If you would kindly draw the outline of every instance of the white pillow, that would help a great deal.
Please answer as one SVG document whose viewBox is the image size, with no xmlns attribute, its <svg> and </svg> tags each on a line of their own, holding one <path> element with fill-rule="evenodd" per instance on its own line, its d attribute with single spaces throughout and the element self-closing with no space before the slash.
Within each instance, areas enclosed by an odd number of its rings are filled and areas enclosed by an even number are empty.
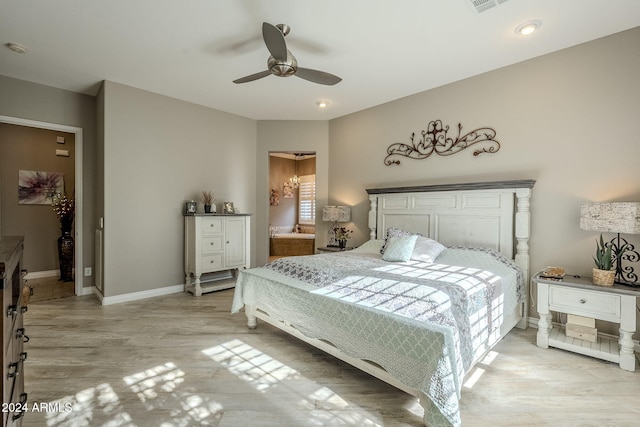
<svg viewBox="0 0 640 427">
<path fill-rule="evenodd" d="M 414 235 L 390 237 L 387 241 L 386 248 L 382 257 L 384 261 L 395 262 L 404 262 L 410 260 L 411 258 L 418 235 Z"/>
<path fill-rule="evenodd" d="M 414 246 L 413 252 L 410 258 L 412 260 L 424 262 L 429 263 L 434 263 L 436 258 L 447 248 L 440 243 L 432 239 L 423 236 L 419 236 L 416 241 Z"/>
</svg>

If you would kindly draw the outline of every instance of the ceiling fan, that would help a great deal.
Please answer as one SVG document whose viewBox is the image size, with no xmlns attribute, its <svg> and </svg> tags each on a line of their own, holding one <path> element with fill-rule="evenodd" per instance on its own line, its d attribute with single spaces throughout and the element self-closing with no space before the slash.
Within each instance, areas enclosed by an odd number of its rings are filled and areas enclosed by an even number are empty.
<svg viewBox="0 0 640 427">
<path fill-rule="evenodd" d="M 293 75 L 312 82 L 325 85 L 334 85 L 340 82 L 341 78 L 332 74 L 325 72 L 307 68 L 299 67 L 296 59 L 288 49 L 284 37 L 290 32 L 290 27 L 284 24 L 274 25 L 264 22 L 262 28 L 263 39 L 270 54 L 267 63 L 268 69 L 263 71 L 234 80 L 233 82 L 237 84 L 253 81 L 270 75 L 271 74 L 281 77 L 288 77 Z"/>
</svg>

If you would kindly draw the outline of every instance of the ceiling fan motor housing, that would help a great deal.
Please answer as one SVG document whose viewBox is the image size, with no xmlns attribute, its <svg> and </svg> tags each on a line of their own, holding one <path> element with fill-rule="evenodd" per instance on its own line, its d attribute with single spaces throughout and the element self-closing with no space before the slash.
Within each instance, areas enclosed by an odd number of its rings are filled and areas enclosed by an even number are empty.
<svg viewBox="0 0 640 427">
<path fill-rule="evenodd" d="M 272 55 L 268 59 L 268 68 L 272 74 L 282 77 L 287 77 L 292 75 L 296 73 L 298 66 L 296 58 L 287 50 L 287 61 L 282 61 L 276 60 Z"/>
</svg>

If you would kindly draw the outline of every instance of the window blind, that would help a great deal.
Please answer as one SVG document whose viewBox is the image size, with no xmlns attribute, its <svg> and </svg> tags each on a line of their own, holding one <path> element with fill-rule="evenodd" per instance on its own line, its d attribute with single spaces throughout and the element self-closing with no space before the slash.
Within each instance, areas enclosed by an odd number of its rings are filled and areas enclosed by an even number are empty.
<svg viewBox="0 0 640 427">
<path fill-rule="evenodd" d="M 300 177 L 299 192 L 299 213 L 298 224 L 315 225 L 316 202 L 315 185 L 316 187 L 315 175 L 306 175 Z"/>
</svg>

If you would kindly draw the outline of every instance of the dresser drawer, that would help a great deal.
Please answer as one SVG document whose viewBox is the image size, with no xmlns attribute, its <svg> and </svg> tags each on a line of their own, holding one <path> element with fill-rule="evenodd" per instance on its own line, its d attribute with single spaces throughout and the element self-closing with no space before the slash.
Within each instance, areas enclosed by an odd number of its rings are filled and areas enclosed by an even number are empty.
<svg viewBox="0 0 640 427">
<path fill-rule="evenodd" d="M 202 218 L 202 234 L 208 234 L 223 233 L 224 231 L 223 222 L 223 218 L 219 217 L 214 217 L 210 218 Z"/>
<path fill-rule="evenodd" d="M 216 271 L 222 269 L 223 265 L 223 253 L 217 253 L 219 254 L 203 255 L 201 258 L 201 272 L 204 273 Z"/>
<path fill-rule="evenodd" d="M 202 238 L 202 245 L 201 250 L 203 254 L 214 252 L 223 251 L 223 235 L 217 236 L 206 236 Z"/>
<path fill-rule="evenodd" d="M 550 286 L 549 291 L 549 309 L 561 312 L 612 321 L 619 321 L 621 316 L 621 300 L 619 295 L 558 286 Z"/>
</svg>

